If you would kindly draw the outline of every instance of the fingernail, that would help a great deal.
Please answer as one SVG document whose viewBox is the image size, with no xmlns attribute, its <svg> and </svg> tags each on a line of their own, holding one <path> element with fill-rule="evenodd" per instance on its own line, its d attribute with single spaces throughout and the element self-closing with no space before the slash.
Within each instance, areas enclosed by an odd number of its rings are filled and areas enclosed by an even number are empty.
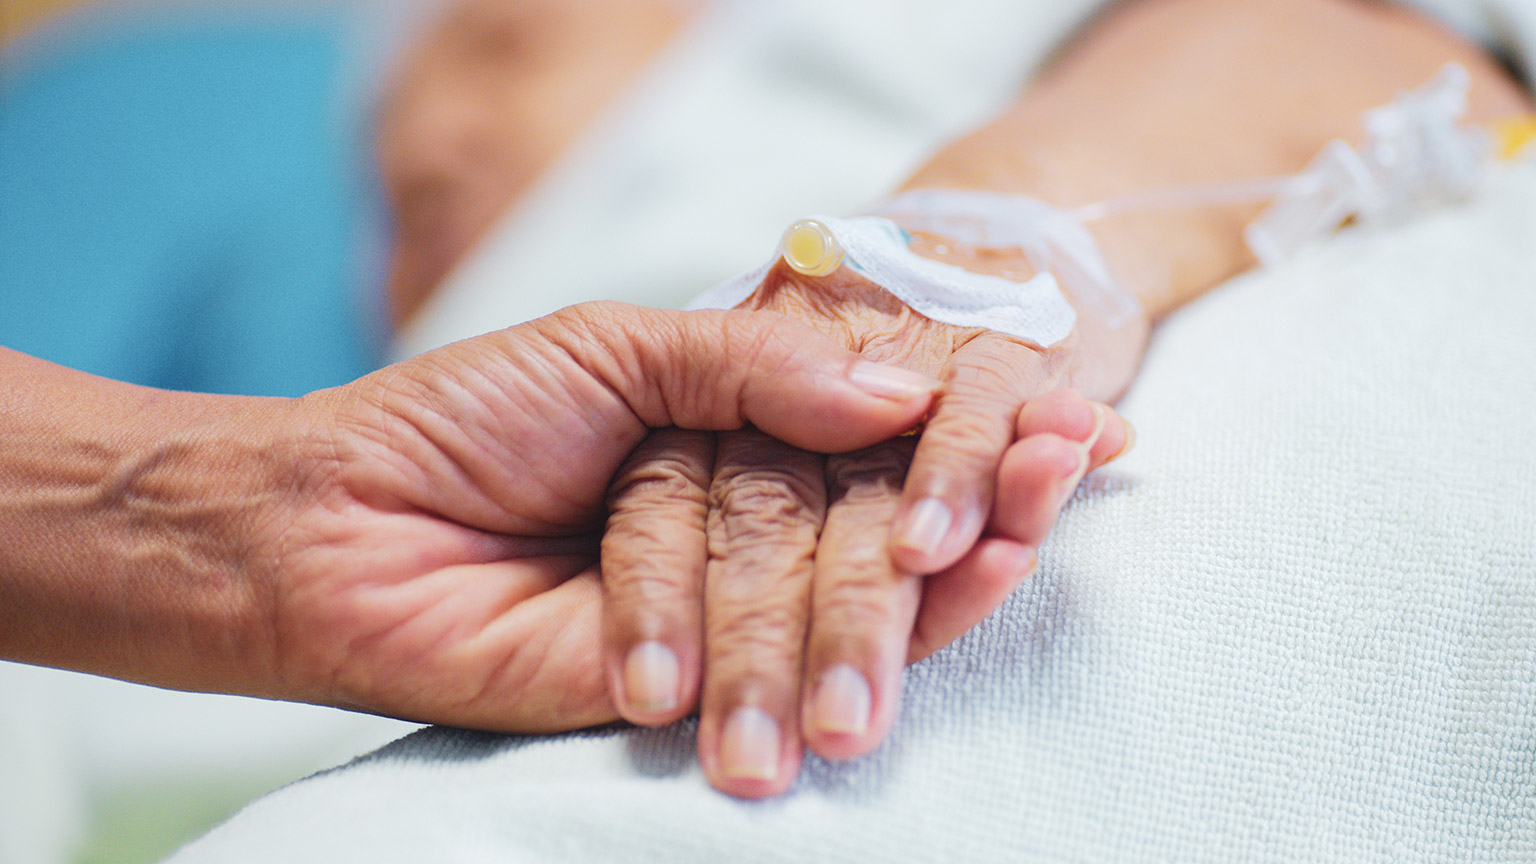
<svg viewBox="0 0 1536 864">
<path fill-rule="evenodd" d="M 1016 581 L 1021 582 L 1034 571 L 1038 563 L 1038 556 L 1036 548 L 1029 546 L 1023 546 L 1016 554 L 1015 566 L 1016 574 Z"/>
<path fill-rule="evenodd" d="M 1074 494 L 1079 483 L 1085 475 L 1089 466 L 1091 443 L 1074 444 L 1073 448 L 1076 453 L 1076 465 L 1071 472 L 1065 475 L 1062 480 L 1062 491 L 1059 497 L 1057 508 L 1064 507 Z"/>
<path fill-rule="evenodd" d="M 737 709 L 725 723 L 721 738 L 721 764 L 726 777 L 736 779 L 771 780 L 776 779 L 780 758 L 779 730 L 773 718 L 761 709 L 749 706 Z"/>
<path fill-rule="evenodd" d="M 1090 450 L 1100 437 L 1107 424 L 1108 410 L 1105 406 L 1099 403 L 1092 403 L 1092 409 L 1094 416 L 1094 424 L 1087 438 L 1082 442 L 1085 450 Z"/>
<path fill-rule="evenodd" d="M 679 663 L 674 652 L 666 646 L 656 641 L 646 641 L 635 646 L 626 657 L 624 671 L 625 697 L 633 710 L 649 713 L 669 711 L 677 706 L 680 675 Z"/>
<path fill-rule="evenodd" d="M 1119 459 L 1132 451 L 1136 442 L 1137 435 L 1135 427 L 1127 420 L 1121 417 L 1125 430 L 1126 439 L 1119 451 L 1105 461 L 1106 465 Z"/>
<path fill-rule="evenodd" d="M 940 498 L 930 497 L 921 500 L 913 507 L 895 540 L 895 545 L 926 555 L 935 555 L 953 524 L 953 514 Z"/>
<path fill-rule="evenodd" d="M 1067 441 L 1071 455 L 1067 455 L 1068 451 L 1064 448 L 1060 448 L 1061 457 L 1056 467 L 1061 471 L 1060 476 L 1064 482 L 1074 483 L 1085 474 L 1089 463 L 1091 446 Z"/>
<path fill-rule="evenodd" d="M 812 724 L 820 731 L 841 734 L 862 735 L 868 732 L 872 699 L 870 688 L 864 676 L 851 666 L 842 663 L 827 669 L 821 676 L 812 704 Z"/>
<path fill-rule="evenodd" d="M 1095 417 L 1094 425 L 1088 436 L 1083 442 L 1072 444 L 1078 455 L 1076 468 L 1063 480 L 1063 489 L 1058 504 L 1058 509 L 1065 506 L 1074 494 L 1079 483 L 1086 474 L 1091 460 L 1091 450 L 1101 436 L 1107 422 L 1107 409 L 1099 403 L 1094 403 L 1092 407 Z"/>
<path fill-rule="evenodd" d="M 869 394 L 899 401 L 908 401 L 933 394 L 939 386 L 937 382 L 925 375 L 899 367 L 866 361 L 860 361 L 851 368 L 848 374 L 849 381 Z"/>
</svg>

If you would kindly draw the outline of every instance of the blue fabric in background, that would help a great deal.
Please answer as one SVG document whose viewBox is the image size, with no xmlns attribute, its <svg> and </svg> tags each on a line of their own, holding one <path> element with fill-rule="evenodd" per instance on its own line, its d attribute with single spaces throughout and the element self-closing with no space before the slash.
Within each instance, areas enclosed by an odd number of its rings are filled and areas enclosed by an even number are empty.
<svg viewBox="0 0 1536 864">
<path fill-rule="evenodd" d="M 345 99 L 344 21 L 337 15 L 266 18 L 231 17 L 133 26 L 80 39 L 21 70 L 0 66 L 0 345 L 96 374 L 164 388 L 259 395 L 294 395 L 348 381 L 380 365 L 384 346 L 376 189 L 361 113 Z"/>
</svg>

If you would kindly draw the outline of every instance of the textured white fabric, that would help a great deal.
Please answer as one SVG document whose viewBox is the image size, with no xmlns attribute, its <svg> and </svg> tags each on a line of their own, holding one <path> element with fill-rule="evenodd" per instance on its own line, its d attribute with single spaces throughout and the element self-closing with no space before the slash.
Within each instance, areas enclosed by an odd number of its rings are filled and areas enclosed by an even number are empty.
<svg viewBox="0 0 1536 864">
<path fill-rule="evenodd" d="M 908 672 L 905 712 L 890 742 L 873 756 L 838 766 L 813 759 L 791 795 L 753 805 L 710 792 L 693 764 L 691 727 L 525 740 L 443 730 L 420 732 L 351 767 L 302 782 L 264 800 L 179 855 L 174 861 L 856 861 L 1536 861 L 1536 348 L 1536 166 L 1510 166 L 1469 204 L 1380 234 L 1355 230 L 1289 265 L 1238 279 L 1166 322 L 1123 409 L 1142 431 L 1136 453 L 1089 478 L 1044 549 L 1038 574 L 976 632 Z"/>
</svg>

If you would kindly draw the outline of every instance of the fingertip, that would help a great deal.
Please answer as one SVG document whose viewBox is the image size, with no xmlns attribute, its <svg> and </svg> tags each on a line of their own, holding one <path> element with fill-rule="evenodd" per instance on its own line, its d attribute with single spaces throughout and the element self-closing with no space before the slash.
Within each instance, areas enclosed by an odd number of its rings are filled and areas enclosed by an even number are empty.
<svg viewBox="0 0 1536 864">
<path fill-rule="evenodd" d="M 989 521 L 989 531 L 1006 538 L 1031 545 L 1039 545 L 1056 522 L 1063 504 L 1087 469 L 1087 456 L 1084 445 L 1051 433 L 1039 433 L 1012 445 L 1005 453 L 998 474 L 997 504 Z"/>
<path fill-rule="evenodd" d="M 676 721 L 692 706 L 684 703 L 683 666 L 674 650 L 660 641 L 648 640 L 635 645 L 619 660 L 617 675 L 611 676 L 614 703 L 626 720 L 637 725 L 658 726 Z"/>
<path fill-rule="evenodd" d="M 1134 449 L 1137 435 L 1134 425 L 1124 417 L 1111 410 L 1113 421 L 1107 425 L 1105 432 L 1093 448 L 1094 468 L 1102 467 L 1123 458 Z"/>
<path fill-rule="evenodd" d="M 714 788 L 733 797 L 752 799 L 768 797 L 782 793 L 792 784 L 800 768 L 801 750 L 798 738 L 761 707 L 741 704 L 723 719 L 707 718 L 701 723 L 699 738 L 700 760 L 706 776 Z"/>
<path fill-rule="evenodd" d="M 908 662 L 916 662 L 953 642 L 987 617 L 1034 571 L 1038 562 L 1036 548 L 1032 545 L 1003 538 L 989 537 L 979 542 L 973 550 L 954 566 L 925 580 L 922 603 L 914 631 Z"/>
<path fill-rule="evenodd" d="M 912 462 L 890 544 L 893 560 L 905 571 L 922 575 L 936 572 L 956 563 L 976 542 L 994 504 L 996 478 L 1000 459 L 1015 437 L 1015 429 L 1023 401 L 1009 385 L 1023 385 L 1010 379 L 1020 371 L 1006 363 L 1000 365 L 955 364 L 950 367 L 948 386 L 928 420 Z"/>
<path fill-rule="evenodd" d="M 868 395 L 902 404 L 920 402 L 925 409 L 941 388 L 941 382 L 921 373 L 901 367 L 860 359 L 854 361 L 846 373 L 849 382 Z"/>
<path fill-rule="evenodd" d="M 875 695 L 868 676 L 852 665 L 841 663 L 830 667 L 820 674 L 807 695 L 802 714 L 802 735 L 808 747 L 822 757 L 837 760 L 854 758 L 868 752 L 878 745 L 884 730 L 878 720 Z"/>
<path fill-rule="evenodd" d="M 1041 396 L 1029 402 L 1020 413 L 1016 431 L 1020 440 L 1047 432 L 1069 440 L 1086 444 L 1089 448 L 1089 470 L 1095 470 L 1129 453 L 1135 442 L 1135 430 L 1127 420 L 1107 404 L 1092 401 L 1072 390 L 1058 390 Z"/>
<path fill-rule="evenodd" d="M 1044 432 L 1050 432 L 1075 441 L 1086 441 L 1099 420 L 1094 408 L 1095 403 L 1073 389 L 1060 389 L 1043 394 L 1026 402 L 1019 413 L 1016 425 L 1016 438 L 1023 438 Z"/>
<path fill-rule="evenodd" d="M 940 383 L 928 376 L 904 368 L 868 361 L 838 348 L 844 359 L 818 358 L 813 365 L 800 367 L 801 374 L 790 372 L 769 381 L 749 382 L 743 391 L 743 416 L 759 429 L 797 447 L 823 453 L 845 452 L 869 446 L 897 435 L 917 425 L 932 405 Z"/>
<path fill-rule="evenodd" d="M 918 493 L 918 497 L 909 503 L 904 502 L 894 521 L 889 546 L 893 563 L 900 572 L 922 575 L 937 572 L 955 563 L 970 549 L 980 535 L 983 521 L 979 508 L 972 506 L 959 506 L 943 497 Z"/>
</svg>

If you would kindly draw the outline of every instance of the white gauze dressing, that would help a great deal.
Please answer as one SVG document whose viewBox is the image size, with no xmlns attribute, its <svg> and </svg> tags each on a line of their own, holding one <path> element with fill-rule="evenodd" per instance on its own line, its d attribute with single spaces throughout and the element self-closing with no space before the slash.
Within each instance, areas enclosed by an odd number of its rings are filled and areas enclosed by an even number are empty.
<svg viewBox="0 0 1536 864">
<path fill-rule="evenodd" d="M 1077 315 L 1063 295 L 1053 274 L 1042 271 L 1024 283 L 972 272 L 918 256 L 908 248 L 908 236 L 894 221 L 876 216 L 841 219 L 819 216 L 812 218 L 826 227 L 842 249 L 845 264 L 902 300 L 915 311 L 931 319 L 959 326 L 990 328 L 1042 347 L 1050 347 L 1069 335 Z M 741 303 L 755 291 L 780 257 L 776 256 L 760 268 L 705 291 L 688 304 L 685 309 L 729 309 Z"/>
</svg>

